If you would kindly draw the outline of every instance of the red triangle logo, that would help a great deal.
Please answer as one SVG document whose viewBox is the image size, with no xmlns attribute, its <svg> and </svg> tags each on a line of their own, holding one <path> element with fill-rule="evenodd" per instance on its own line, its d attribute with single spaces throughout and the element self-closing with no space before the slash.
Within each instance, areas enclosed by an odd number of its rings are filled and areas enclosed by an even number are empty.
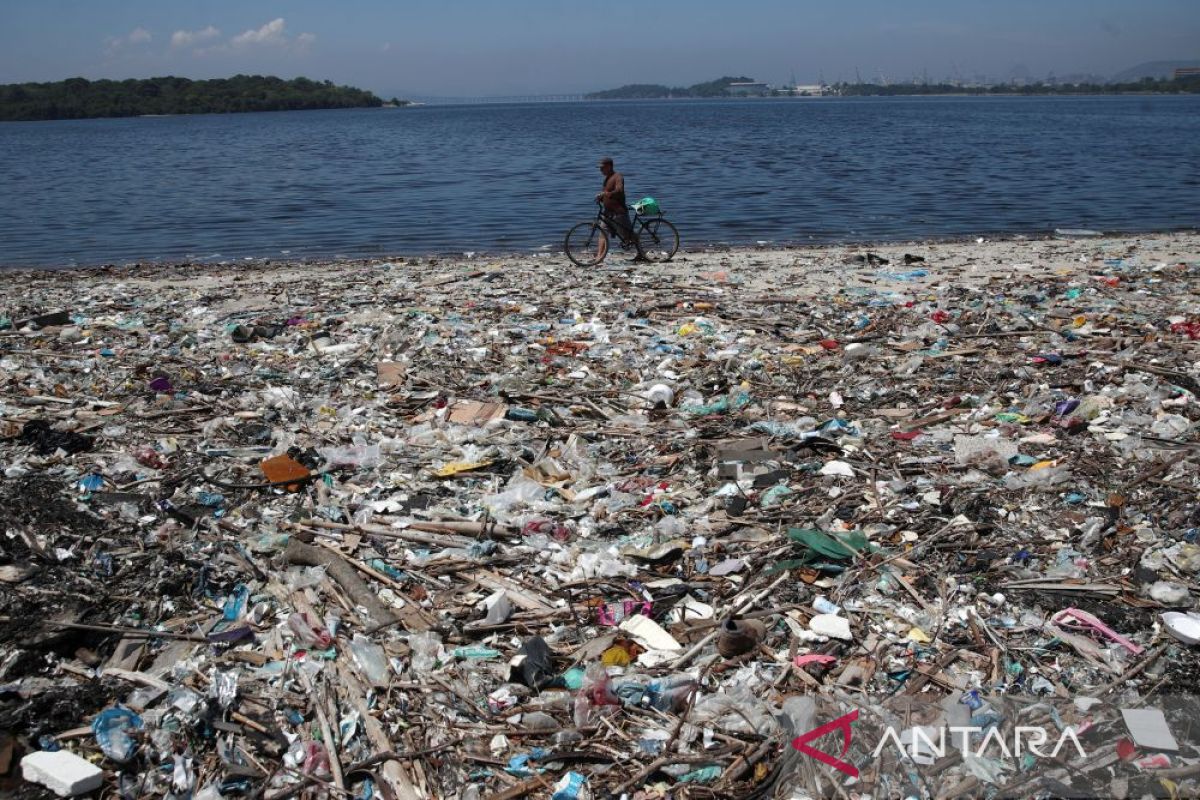
<svg viewBox="0 0 1200 800">
<path fill-rule="evenodd" d="M 792 747 L 805 754 L 854 778 L 859 777 L 859 771 L 854 765 L 841 760 L 846 754 L 850 745 L 852 733 L 851 724 L 858 719 L 859 710 L 856 709 L 847 714 L 797 737 L 792 740 Z M 841 729 L 843 736 L 843 748 L 838 758 L 809 746 L 808 742 L 818 739 L 832 731 Z"/>
</svg>

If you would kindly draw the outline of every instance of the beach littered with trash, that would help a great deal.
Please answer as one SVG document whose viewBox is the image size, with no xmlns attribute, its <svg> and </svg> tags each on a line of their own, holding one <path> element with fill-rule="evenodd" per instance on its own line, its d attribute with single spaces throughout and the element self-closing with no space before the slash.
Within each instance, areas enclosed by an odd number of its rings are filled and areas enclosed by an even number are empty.
<svg viewBox="0 0 1200 800">
<path fill-rule="evenodd" d="M 0 308 L 0 792 L 20 798 L 89 793 L 106 798 L 635 798 L 1194 796 L 1200 789 L 1200 615 L 1193 611 L 1200 584 L 1200 234 L 1172 234 L 683 252 L 668 264 L 610 263 L 582 271 L 557 254 L 336 262 L 156 265 L 5 273 Z M 1014 746 L 1021 729 L 1046 741 L 1037 753 Z"/>
</svg>

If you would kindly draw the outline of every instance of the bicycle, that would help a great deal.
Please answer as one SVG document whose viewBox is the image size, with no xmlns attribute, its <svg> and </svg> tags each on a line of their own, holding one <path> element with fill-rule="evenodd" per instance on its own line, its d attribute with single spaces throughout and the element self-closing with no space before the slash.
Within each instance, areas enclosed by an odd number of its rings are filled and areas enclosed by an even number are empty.
<svg viewBox="0 0 1200 800">
<path fill-rule="evenodd" d="M 644 255 L 651 262 L 669 261 L 679 249 L 679 235 L 677 229 L 657 211 L 657 202 L 652 205 L 639 202 L 630 207 L 634 212 L 632 228 Z M 582 267 L 595 266 L 606 258 L 609 248 L 609 224 L 602 204 L 597 201 L 599 208 L 595 219 L 577 224 L 568 231 L 564 244 L 565 253 L 573 263 Z M 621 248 L 627 250 L 635 246 L 634 240 L 621 240 Z M 658 212 L 643 215 L 642 211 L 650 209 Z"/>
</svg>

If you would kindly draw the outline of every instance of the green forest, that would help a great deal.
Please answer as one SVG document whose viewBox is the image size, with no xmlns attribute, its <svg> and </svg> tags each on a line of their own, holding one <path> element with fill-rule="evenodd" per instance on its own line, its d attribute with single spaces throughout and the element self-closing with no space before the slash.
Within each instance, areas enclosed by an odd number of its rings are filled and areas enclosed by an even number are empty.
<svg viewBox="0 0 1200 800">
<path fill-rule="evenodd" d="M 69 119 L 150 115 L 217 113 L 367 107 L 380 107 L 384 102 L 371 92 L 302 77 L 290 80 L 273 77 L 238 75 L 227 79 L 195 80 L 178 77 L 159 77 L 144 79 L 90 81 L 81 77 L 57 82 L 0 85 L 0 121 Z"/>
</svg>

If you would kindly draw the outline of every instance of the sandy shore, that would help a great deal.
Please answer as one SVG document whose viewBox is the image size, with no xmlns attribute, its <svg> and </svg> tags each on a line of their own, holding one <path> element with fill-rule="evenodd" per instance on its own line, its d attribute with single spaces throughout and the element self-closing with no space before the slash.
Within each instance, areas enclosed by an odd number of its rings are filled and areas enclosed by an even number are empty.
<svg viewBox="0 0 1200 800">
<path fill-rule="evenodd" d="M 382 264 L 395 284 L 428 288 L 452 283 L 493 282 L 502 275 L 533 278 L 533 282 L 518 281 L 528 294 L 558 294 L 562 288 L 670 284 L 686 291 L 743 291 L 765 292 L 784 291 L 795 297 L 816 298 L 846 291 L 929 288 L 946 285 L 976 286 L 1003 279 L 1069 278 L 1106 272 L 1106 261 L 1121 259 L 1145 268 L 1200 259 L 1200 232 L 1181 232 L 1089 238 L 1003 239 L 971 241 L 890 243 L 778 248 L 712 248 L 681 252 L 669 264 L 634 264 L 627 255 L 616 251 L 601 266 L 587 270 L 576 267 L 560 253 L 482 257 L 423 257 L 334 261 L 252 261 L 221 264 L 158 264 L 56 271 L 17 269 L 5 273 L 12 278 L 0 296 L 8 306 L 20 300 L 23 287 L 54 294 L 55 289 L 116 281 L 131 290 L 188 292 L 227 289 L 239 295 L 315 281 L 322 294 L 344 288 L 354 289 L 364 277 L 376 281 Z M 229 298 L 228 308 L 271 309 L 263 298 Z M 854 258 L 871 253 L 889 261 L 888 265 L 855 263 Z M 906 253 L 925 259 L 905 265 Z M 895 275 L 924 269 L 927 275 Z M 607 296 L 603 301 L 607 306 L 618 298 Z M 636 306 L 637 297 L 621 296 Z"/>
</svg>

